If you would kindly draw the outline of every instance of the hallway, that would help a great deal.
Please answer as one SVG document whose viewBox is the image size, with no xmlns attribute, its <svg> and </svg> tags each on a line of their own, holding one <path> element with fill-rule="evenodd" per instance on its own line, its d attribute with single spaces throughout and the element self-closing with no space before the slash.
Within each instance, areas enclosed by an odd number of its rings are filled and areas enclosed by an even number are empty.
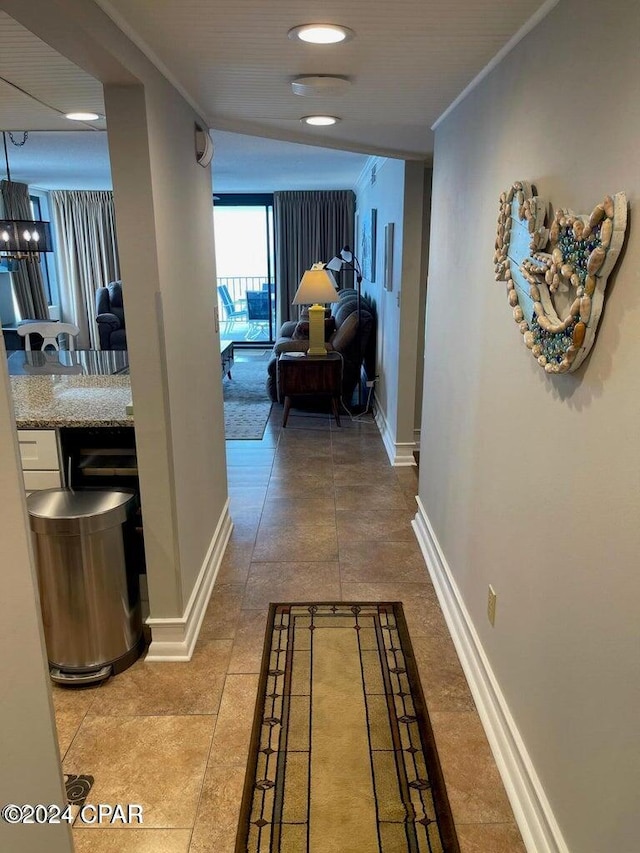
<svg viewBox="0 0 640 853">
<path fill-rule="evenodd" d="M 511 810 L 410 524 L 415 512 L 416 470 L 390 466 L 377 429 L 369 417 L 359 424 L 345 416 L 339 429 L 328 416 L 292 414 L 286 431 L 279 428 L 283 409 L 275 404 L 263 441 L 227 441 L 230 500 L 234 528 L 192 659 L 189 663 L 139 663 L 100 687 L 76 692 L 53 687 L 64 772 L 95 776 L 88 802 L 137 803 L 144 806 L 144 827 L 74 828 L 75 848 L 82 853 L 233 853 L 269 601 L 399 600 L 403 602 L 463 853 L 525 853 Z"/>
</svg>

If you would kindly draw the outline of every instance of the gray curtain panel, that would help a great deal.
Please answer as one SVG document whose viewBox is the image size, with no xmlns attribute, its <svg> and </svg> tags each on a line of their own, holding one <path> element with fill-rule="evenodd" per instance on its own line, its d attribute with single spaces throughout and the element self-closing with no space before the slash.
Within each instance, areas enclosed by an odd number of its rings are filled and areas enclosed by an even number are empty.
<svg viewBox="0 0 640 853">
<path fill-rule="evenodd" d="M 19 260 L 17 271 L 11 273 L 12 286 L 21 318 L 26 319 L 49 319 L 48 307 L 40 264 L 40 255 L 31 259 Z M 22 183 L 2 180 L 0 185 L 6 219 L 33 220 L 28 186 Z"/>
<path fill-rule="evenodd" d="M 50 192 L 50 200 L 57 241 L 57 251 L 56 256 L 59 270 L 61 313 L 64 320 L 75 323 L 80 329 L 78 348 L 99 349 L 99 335 L 96 322 L 96 290 L 120 278 L 113 193 L 109 191 L 66 191 L 58 190 Z"/>
<path fill-rule="evenodd" d="M 315 262 L 327 262 L 338 253 L 345 244 L 353 245 L 354 234 L 355 194 L 350 190 L 330 191 L 284 191 L 274 193 L 274 218 L 276 253 L 276 278 L 278 293 L 279 323 L 292 319 L 293 310 L 291 304 L 303 273 Z"/>
</svg>

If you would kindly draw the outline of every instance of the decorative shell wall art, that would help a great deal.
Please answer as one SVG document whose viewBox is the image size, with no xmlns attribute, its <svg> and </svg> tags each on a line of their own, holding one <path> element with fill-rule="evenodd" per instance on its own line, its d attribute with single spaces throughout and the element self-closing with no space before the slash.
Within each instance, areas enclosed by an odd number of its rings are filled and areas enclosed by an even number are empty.
<svg viewBox="0 0 640 853">
<path fill-rule="evenodd" d="M 527 347 L 548 374 L 573 372 L 582 362 L 593 345 L 603 305 L 608 276 L 612 271 L 624 241 L 627 224 L 627 201 L 624 193 L 608 196 L 594 208 L 590 215 L 577 215 L 567 209 L 557 209 L 549 228 L 545 226 L 547 204 L 535 194 L 531 185 L 523 181 L 516 183 L 500 197 L 494 260 L 497 280 L 506 282 L 508 300 Z M 556 305 L 562 300 L 568 304 L 563 312 Z"/>
</svg>

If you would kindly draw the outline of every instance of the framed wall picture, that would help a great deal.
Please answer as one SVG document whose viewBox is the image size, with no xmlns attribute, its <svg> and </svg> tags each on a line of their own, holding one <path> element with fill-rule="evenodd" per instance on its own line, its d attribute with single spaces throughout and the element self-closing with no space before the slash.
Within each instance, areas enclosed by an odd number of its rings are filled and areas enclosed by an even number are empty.
<svg viewBox="0 0 640 853">
<path fill-rule="evenodd" d="M 372 209 L 368 217 L 363 217 L 362 239 L 360 255 L 363 277 L 370 282 L 375 282 L 376 270 L 376 242 L 377 220 L 377 209 Z"/>
<path fill-rule="evenodd" d="M 386 223 L 385 230 L 384 265 L 384 288 L 388 291 L 393 291 L 393 267 L 394 245 L 394 223 Z"/>
</svg>

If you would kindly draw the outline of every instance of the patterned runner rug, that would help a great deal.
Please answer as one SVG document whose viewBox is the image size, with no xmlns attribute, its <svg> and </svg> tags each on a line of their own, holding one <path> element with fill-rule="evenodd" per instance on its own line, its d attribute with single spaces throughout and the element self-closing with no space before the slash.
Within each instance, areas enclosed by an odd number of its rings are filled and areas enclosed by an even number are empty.
<svg viewBox="0 0 640 853">
<path fill-rule="evenodd" d="M 235 853 L 459 853 L 452 817 L 401 604 L 397 603 L 271 604 L 237 843 Z"/>
<path fill-rule="evenodd" d="M 226 439 L 261 440 L 273 405 L 266 392 L 267 368 L 269 354 L 265 352 L 244 357 L 237 357 L 231 370 L 232 379 L 224 378 L 223 385 L 225 432 Z"/>
</svg>

